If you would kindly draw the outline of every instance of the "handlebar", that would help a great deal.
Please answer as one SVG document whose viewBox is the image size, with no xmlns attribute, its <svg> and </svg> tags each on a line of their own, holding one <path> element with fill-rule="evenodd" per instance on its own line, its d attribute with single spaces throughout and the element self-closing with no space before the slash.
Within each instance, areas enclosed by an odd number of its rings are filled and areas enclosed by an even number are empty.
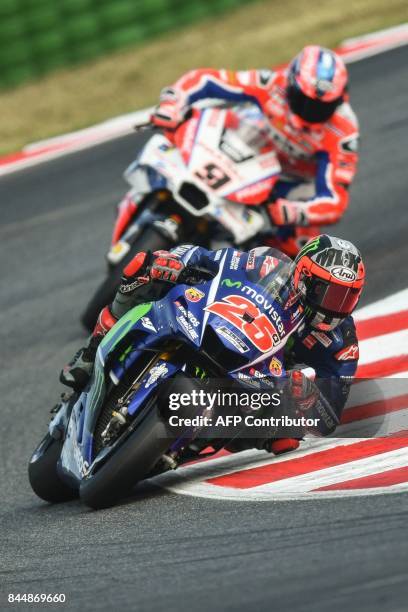
<svg viewBox="0 0 408 612">
<path fill-rule="evenodd" d="M 213 280 L 217 273 L 211 271 L 206 268 L 202 268 L 198 266 L 187 266 L 181 273 L 178 280 L 182 283 L 190 285 L 200 284 L 200 283 Z"/>
<path fill-rule="evenodd" d="M 179 125 L 175 128 L 170 130 L 170 128 L 160 127 L 154 124 L 151 119 L 152 115 L 148 121 L 144 122 L 134 125 L 134 131 L 138 132 L 142 132 L 148 130 L 168 130 L 173 131 L 177 129 L 180 125 L 191 118 L 193 113 L 193 108 L 188 108 L 182 120 Z"/>
<path fill-rule="evenodd" d="M 145 131 L 149 129 L 151 130 L 155 129 L 159 129 L 155 126 L 149 119 L 149 121 L 135 125 L 134 124 L 134 128 L 133 128 L 135 132 L 141 132 Z"/>
</svg>

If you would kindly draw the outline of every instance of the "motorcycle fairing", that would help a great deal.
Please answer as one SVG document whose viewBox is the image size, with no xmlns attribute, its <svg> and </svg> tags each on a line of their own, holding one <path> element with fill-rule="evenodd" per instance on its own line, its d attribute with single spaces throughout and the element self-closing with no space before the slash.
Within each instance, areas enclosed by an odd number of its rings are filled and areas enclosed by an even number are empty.
<svg viewBox="0 0 408 612">
<path fill-rule="evenodd" d="M 117 241 L 113 241 L 106 257 L 107 257 L 108 262 L 115 265 L 122 260 L 129 251 L 134 240 L 146 227 L 159 224 L 166 220 L 166 216 L 161 213 L 152 212 L 149 208 L 139 211 L 139 213 L 131 224 L 128 224 L 133 215 L 128 216 L 126 228 Z"/>
<path fill-rule="evenodd" d="M 239 353 L 244 353 L 250 363 L 263 352 L 266 358 L 281 350 L 290 335 L 304 319 L 296 314 L 298 307 L 285 308 L 276 301 L 272 300 L 261 286 L 248 278 L 247 271 L 241 267 L 237 269 L 240 254 L 235 249 L 221 249 L 222 255 L 219 264 L 219 271 L 213 280 L 194 286 L 195 295 L 191 296 L 191 287 L 187 285 L 178 285 L 172 288 L 162 300 L 146 305 L 139 306 L 132 310 L 115 325 L 100 345 L 101 360 L 104 363 L 123 337 L 131 334 L 134 338 L 132 348 L 123 359 L 117 359 L 113 368 L 115 376 L 120 379 L 123 371 L 129 368 L 141 350 L 150 349 L 170 338 L 180 339 L 200 349 L 207 326 L 212 327 L 223 345 L 230 350 Z M 256 343 L 252 340 L 262 338 L 261 332 L 255 329 L 248 333 L 248 327 L 237 325 L 236 317 L 224 316 L 214 309 L 214 303 L 226 304 L 232 297 L 236 303 L 249 303 L 254 306 L 260 317 L 266 313 L 272 322 L 267 331 L 273 328 L 276 336 L 269 345 Z M 220 328 L 227 333 L 217 333 Z M 237 344 L 230 341 L 237 337 Z"/>
<path fill-rule="evenodd" d="M 211 327 L 215 331 L 222 325 L 249 347 L 244 356 L 248 363 L 228 374 L 243 383 L 247 372 L 251 376 L 250 367 L 260 379 L 267 376 L 272 357 L 283 364 L 282 351 L 288 338 L 299 325 L 303 318 L 293 321 L 292 307 L 286 313 L 277 302 L 267 303 L 267 296 L 260 286 L 249 280 L 245 267 L 237 266 L 237 250 L 231 249 L 222 249 L 219 264 L 219 271 L 212 281 L 208 281 L 195 285 L 192 293 L 190 285 L 175 285 L 162 300 L 137 306 L 131 310 L 115 324 L 102 341 L 98 349 L 93 376 L 88 387 L 79 397 L 72 410 L 59 467 L 61 474 L 78 482 L 92 466 L 93 429 L 105 396 L 107 378 L 112 370 L 118 381 L 130 367 L 142 350 L 153 349 L 169 339 L 181 340 L 196 350 L 200 349 L 207 329 Z M 281 318 L 283 332 L 279 342 L 269 351 L 261 354 L 245 332 L 229 321 L 211 312 L 211 304 L 222 302 L 232 295 L 243 296 L 257 308 L 263 304 Z M 185 363 L 170 363 L 161 358 L 142 380 L 131 401 L 131 409 L 133 415 L 161 381 L 171 377 L 177 372 L 185 368 Z M 232 352 L 240 354 L 239 349 L 222 336 L 217 335 L 222 344 Z M 179 322 L 182 316 L 185 323 Z"/>
<path fill-rule="evenodd" d="M 191 119 L 184 123 L 175 134 L 176 146 L 162 134 L 155 134 L 146 144 L 137 161 L 126 172 L 126 178 L 133 187 L 139 189 L 138 184 L 146 186 L 146 177 L 142 178 L 143 173 L 153 172 L 155 176 L 164 177 L 166 186 L 178 203 L 192 215 L 198 217 L 206 216 L 215 219 L 231 233 L 237 245 L 257 235 L 264 227 L 266 222 L 261 211 L 245 204 L 257 205 L 263 203 L 271 192 L 281 170 L 271 139 L 266 138 L 265 120 L 260 112 L 254 122 L 254 112 L 249 109 L 230 109 L 208 108 L 203 110 L 195 110 Z M 244 132 L 251 128 L 253 133 L 251 147 L 244 140 Z M 237 118 L 238 130 L 227 124 L 230 116 Z M 239 162 L 231 156 L 233 149 L 239 157 Z"/>
</svg>

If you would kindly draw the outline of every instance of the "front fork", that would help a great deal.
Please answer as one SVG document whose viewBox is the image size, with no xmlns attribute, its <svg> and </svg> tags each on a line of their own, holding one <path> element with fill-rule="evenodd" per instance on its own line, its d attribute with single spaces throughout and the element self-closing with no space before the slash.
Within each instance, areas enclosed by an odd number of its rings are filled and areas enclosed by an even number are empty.
<svg viewBox="0 0 408 612">
<path fill-rule="evenodd" d="M 162 203 L 166 204 L 171 198 L 171 194 L 163 189 L 151 195 L 154 199 L 153 205 L 149 207 L 149 202 L 136 203 L 134 191 L 129 191 L 118 206 L 118 214 L 115 223 L 110 250 L 107 255 L 108 264 L 115 265 L 121 262 L 130 250 L 132 245 L 143 229 L 147 227 L 154 227 L 158 233 L 171 242 L 175 244 L 180 243 L 181 235 L 182 218 L 177 214 L 166 214 L 160 210 Z"/>
<path fill-rule="evenodd" d="M 135 195 L 131 189 L 124 197 L 118 205 L 117 210 L 117 215 L 114 226 L 111 243 L 112 246 L 116 244 L 121 238 L 132 219 L 138 207 L 138 203 L 135 198 Z"/>
<path fill-rule="evenodd" d="M 78 398 L 78 395 L 74 392 L 71 393 L 67 392 L 61 393 L 61 401 L 53 407 L 50 411 L 52 415 L 51 420 L 48 427 L 50 436 L 56 440 L 64 440 L 73 406 Z"/>
</svg>

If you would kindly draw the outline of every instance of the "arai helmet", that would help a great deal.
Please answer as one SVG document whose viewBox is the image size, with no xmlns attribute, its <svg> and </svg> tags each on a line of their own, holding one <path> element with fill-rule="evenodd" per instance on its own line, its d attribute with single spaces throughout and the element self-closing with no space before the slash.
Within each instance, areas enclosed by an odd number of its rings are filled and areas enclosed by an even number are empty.
<svg viewBox="0 0 408 612">
<path fill-rule="evenodd" d="M 328 331 L 334 329 L 348 316 L 353 312 L 359 300 L 365 280 L 365 271 L 360 252 L 351 242 L 324 234 L 308 241 L 296 257 L 293 278 L 293 287 L 298 294 L 305 308 L 306 317 L 312 327 L 319 330 Z"/>
</svg>

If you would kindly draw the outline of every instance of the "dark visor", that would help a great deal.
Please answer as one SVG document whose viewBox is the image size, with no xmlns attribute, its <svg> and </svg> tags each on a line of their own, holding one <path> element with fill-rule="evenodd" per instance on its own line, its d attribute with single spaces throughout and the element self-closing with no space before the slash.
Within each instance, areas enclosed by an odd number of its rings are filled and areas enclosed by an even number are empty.
<svg viewBox="0 0 408 612">
<path fill-rule="evenodd" d="M 333 114 L 338 106 L 342 103 L 343 99 L 342 97 L 330 102 L 324 102 L 320 100 L 315 100 L 304 95 L 298 87 L 294 84 L 289 84 L 287 90 L 287 95 L 289 107 L 293 113 L 299 116 L 304 120 L 311 123 L 319 123 L 327 121 Z"/>
<path fill-rule="evenodd" d="M 308 302 L 314 307 L 322 311 L 325 311 L 331 314 L 343 316 L 351 314 L 357 304 L 360 293 L 360 289 L 348 287 L 341 285 L 330 283 L 320 280 L 312 280 L 309 284 L 307 293 L 308 297 Z"/>
</svg>

